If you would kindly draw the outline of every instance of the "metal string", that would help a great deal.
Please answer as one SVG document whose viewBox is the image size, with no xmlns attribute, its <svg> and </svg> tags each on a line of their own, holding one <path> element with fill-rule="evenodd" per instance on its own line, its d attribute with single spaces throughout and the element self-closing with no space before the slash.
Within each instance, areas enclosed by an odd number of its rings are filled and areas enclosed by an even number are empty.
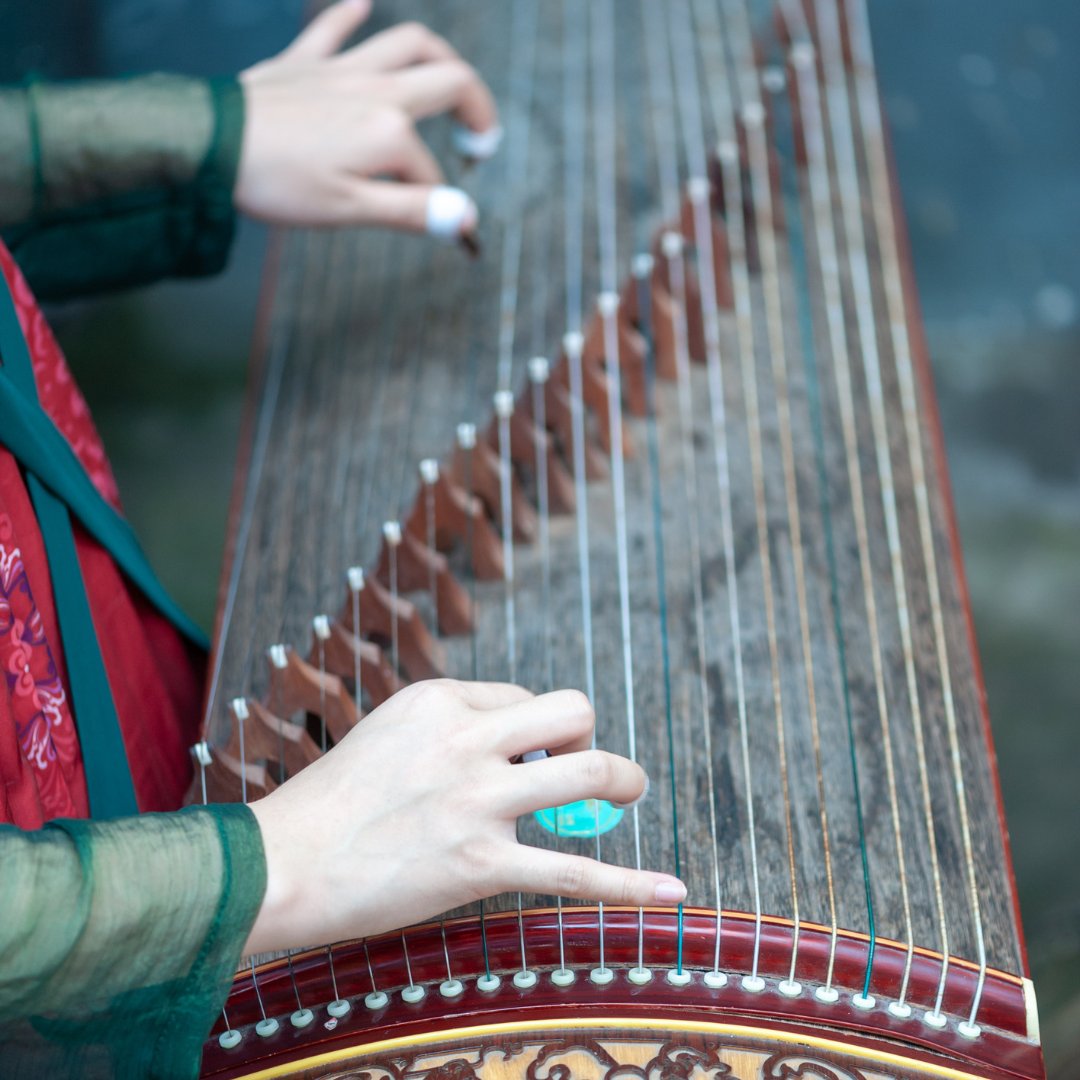
<svg viewBox="0 0 1080 1080">
<path fill-rule="evenodd" d="M 926 570 L 939 676 L 941 682 L 970 898 L 978 953 L 979 975 L 967 1022 L 969 1031 L 974 1028 L 986 977 L 987 961 L 962 764 L 930 510 L 907 323 L 907 313 L 897 249 L 896 232 L 877 85 L 873 73 L 873 54 L 865 6 L 860 3 L 845 3 L 846 23 L 853 56 L 853 70 L 861 129 L 876 220 L 876 233 L 911 469 L 924 566 Z M 947 965 L 943 965 L 934 1012 L 940 1012 Z M 940 882 L 935 876 L 935 886 L 940 896 Z"/>
<path fill-rule="evenodd" d="M 832 181 L 827 162 L 821 109 L 813 53 L 794 53 L 801 121 L 808 162 L 807 170 L 824 293 L 828 335 L 841 422 L 856 531 L 865 608 L 871 643 L 871 656 L 885 756 L 887 780 L 907 936 L 911 940 L 911 914 L 889 726 L 888 704 L 885 694 L 882 653 L 871 565 L 865 502 L 859 460 L 847 333 L 845 324 L 832 202 Z M 869 945 L 861 1000 L 868 1000 L 876 939 L 868 860 L 852 729 L 850 737 L 869 925 Z"/>
<path fill-rule="evenodd" d="M 784 826 L 793 917 L 793 944 L 789 983 L 793 986 L 799 941 L 799 898 L 795 859 L 786 739 L 786 721 L 780 674 L 780 664 L 769 539 L 768 510 L 764 476 L 763 441 L 757 383 L 757 347 L 748 261 L 741 208 L 744 200 L 738 161 L 732 162 L 729 157 L 722 164 L 725 192 L 725 205 L 732 208 L 728 223 L 735 304 L 737 339 L 746 409 L 759 560 L 761 564 L 763 593 L 779 768 L 784 809 Z M 757 95 L 756 74 L 746 71 L 747 64 L 737 62 L 730 69 L 742 84 L 742 119 L 748 147 L 763 139 L 764 109 Z M 749 34 L 745 24 L 745 10 L 741 5 L 725 4 L 725 25 L 731 30 L 734 23 L 739 24 L 744 47 L 749 50 Z M 764 230 L 754 206 L 754 234 L 760 238 Z M 732 44 L 734 57 L 752 55 L 735 49 Z M 775 342 L 769 341 L 769 352 L 773 353 Z M 782 352 L 772 362 L 782 361 Z"/>
<path fill-rule="evenodd" d="M 939 1017 L 949 953 L 947 925 L 934 826 L 934 817 L 924 743 L 924 730 L 907 596 L 902 539 L 900 535 L 879 352 L 874 317 L 873 296 L 862 216 L 862 201 L 846 75 L 840 50 L 839 12 L 833 3 L 821 4 L 818 14 L 823 50 L 838 183 L 852 289 L 854 293 L 859 340 L 864 369 L 887 538 L 894 597 L 896 603 L 930 859 L 943 960 L 941 981 L 933 1015 Z M 907 954 L 898 1003 L 904 1007 L 914 952 L 910 916 L 907 911 Z M 835 71 L 829 71 L 830 62 L 837 65 Z"/>
<path fill-rule="evenodd" d="M 610 448 L 616 531 L 616 550 L 619 587 L 624 691 L 626 700 L 626 721 L 629 759 L 637 762 L 636 724 L 629 580 L 629 563 L 624 466 L 621 373 L 618 326 L 617 201 L 615 128 L 616 116 L 613 0 L 596 0 L 592 7 L 592 73 L 597 129 L 594 136 L 596 155 L 595 175 L 602 292 L 599 305 L 603 328 L 604 348 L 609 386 L 608 398 L 611 433 Z M 642 868 L 639 809 L 636 803 L 631 809 L 634 836 L 635 868 Z M 644 970 L 644 910 L 638 908 L 638 971 Z"/>
<path fill-rule="evenodd" d="M 508 127 L 506 158 L 505 190 L 510 193 L 503 237 L 497 354 L 497 385 L 499 390 L 512 390 L 513 357 L 519 289 L 528 157 L 530 138 L 534 77 L 537 6 L 535 1 L 515 0 L 512 17 L 510 63 L 510 96 L 514 112 Z"/>
<path fill-rule="evenodd" d="M 740 213 L 737 208 L 729 217 L 728 228 L 735 298 L 738 347 L 746 406 L 759 561 L 761 566 L 767 637 L 770 660 L 772 696 L 777 735 L 777 747 L 784 807 L 785 828 L 794 924 L 793 949 L 797 949 L 799 918 L 797 881 L 795 875 L 785 733 L 784 707 L 782 699 L 768 532 L 766 495 L 763 472 L 763 446 L 756 384 L 754 331 L 747 260 Z M 722 163 L 726 205 L 738 208 L 744 204 L 738 162 L 728 155 Z"/>
<path fill-rule="evenodd" d="M 589 532 L 585 458 L 585 428 L 581 347 L 583 284 L 584 197 L 587 93 L 585 75 L 587 62 L 586 41 L 587 28 L 582 5 L 575 0 L 565 0 L 563 7 L 564 52 L 567 58 L 564 68 L 563 103 L 565 216 L 566 336 L 564 346 L 569 372 L 578 557 L 583 635 L 584 672 L 587 697 L 595 705 L 595 674 L 592 617 Z M 600 970 L 605 970 L 605 940 L 603 904 L 598 902 L 598 921 Z M 601 856 L 600 831 L 596 828 L 595 853 L 598 860 Z M 595 728 L 591 747 L 596 748 Z"/>
<path fill-rule="evenodd" d="M 831 988 L 837 939 L 837 924 L 825 795 L 820 753 L 820 740 L 799 502 L 787 374 L 787 355 L 781 298 L 778 257 L 769 165 L 764 129 L 759 126 L 747 130 L 751 175 L 751 185 L 762 271 L 773 380 L 778 418 L 788 524 L 791 543 L 807 700 L 814 747 L 831 929 L 831 937 L 826 986 Z M 789 984 L 794 984 L 799 932 L 798 919 L 796 915 Z M 789 857 L 794 890 L 794 860 L 790 820 L 788 824 Z M 787 769 L 781 768 L 787 806 Z"/>
<path fill-rule="evenodd" d="M 507 156 L 506 185 L 512 196 L 507 223 L 504 230 L 498 337 L 498 387 L 496 403 L 500 465 L 500 505 L 503 537 L 505 626 L 509 681 L 517 683 L 517 659 L 512 496 L 514 475 L 510 443 L 510 425 L 513 400 L 511 393 L 525 202 L 524 196 L 530 136 L 534 76 L 537 11 L 537 0 L 515 0 L 512 19 L 512 47 L 510 58 L 510 92 L 517 114 L 511 127 Z M 523 913 L 523 896 L 520 890 L 516 896 L 522 973 L 528 972 Z"/>
<path fill-rule="evenodd" d="M 641 331 L 646 342 L 647 433 L 654 541 L 654 553 L 661 640 L 665 717 L 672 806 L 672 825 L 674 872 L 677 879 L 683 877 L 679 830 L 678 800 L 672 696 L 671 666 L 663 528 L 659 446 L 656 403 L 656 380 L 655 347 L 650 318 L 650 298 L 649 275 L 647 271 L 638 278 L 638 302 L 641 315 Z M 721 913 L 718 853 L 714 859 L 714 878 L 717 925 L 714 954 L 714 970 L 718 975 L 721 934 Z M 685 919 L 684 903 L 680 902 L 677 913 L 676 974 L 683 975 Z M 715 785 L 709 775 L 710 834 L 714 853 L 717 853 L 714 793 Z M 704 725 L 709 773 L 713 769 L 707 707 L 704 711 Z"/>
<path fill-rule="evenodd" d="M 781 296 L 778 253 L 767 140 L 763 124 L 748 124 L 746 130 L 751 176 L 751 198 L 760 257 L 770 357 L 778 420 L 788 526 L 791 543 L 807 700 L 814 748 L 831 929 L 830 950 L 825 987 L 831 989 L 837 940 L 837 921 L 823 774 L 821 768 L 820 739 L 802 536 L 787 373 L 787 352 Z M 787 768 L 783 753 L 783 716 L 778 714 L 780 729 L 781 774 L 787 818 L 788 853 L 795 915 L 788 988 L 794 987 L 800 933 Z M 744 4 L 741 9 L 743 26 L 748 26 L 748 15 Z"/>
<path fill-rule="evenodd" d="M 209 741 L 213 713 L 216 705 L 225 651 L 224 644 L 228 638 L 247 552 L 256 499 L 260 484 L 278 396 L 281 388 L 286 357 L 292 340 L 293 322 L 288 322 L 273 334 L 262 395 L 264 406 L 259 413 L 248 467 L 244 499 L 232 554 L 232 562 L 221 621 L 217 636 L 218 647 L 214 651 L 202 728 L 202 739 Z M 242 670 L 250 669 L 250 645 L 245 660 Z M 310 245 L 310 241 L 305 237 L 305 243 Z"/>
<path fill-rule="evenodd" d="M 755 916 L 753 952 L 749 987 L 763 988 L 759 973 L 762 915 L 761 889 L 749 740 L 737 569 L 735 554 L 731 482 L 723 374 L 717 327 L 710 316 L 706 322 L 706 363 L 721 520 L 721 527 L 734 665 L 741 759 L 747 806 L 747 826 Z M 727 60 L 720 53 L 707 70 L 709 88 L 715 122 L 723 136 L 719 147 L 723 174 L 722 181 L 725 191 L 738 190 L 738 169 L 737 148 L 726 136 L 731 130 L 730 98 L 727 89 Z M 713 280 L 711 234 L 710 230 L 703 239 L 709 258 L 698 252 L 704 312 L 715 311 L 715 284 Z M 733 234 L 737 224 L 741 240 L 741 200 L 729 201 L 729 229 Z M 736 248 L 733 241 L 730 259 L 734 265 Z"/>
<path fill-rule="evenodd" d="M 716 931 L 714 939 L 713 974 L 718 980 L 722 931 L 722 898 L 715 799 L 716 793 L 712 740 L 712 705 L 709 685 L 700 530 L 701 503 L 693 441 L 693 414 L 687 322 L 687 306 L 682 238 L 678 233 L 670 233 L 663 239 L 674 306 L 673 319 L 682 466 L 688 523 L 688 539 L 693 595 L 698 680 L 701 694 L 701 725 L 708 797 L 714 906 L 716 914 Z M 661 173 L 661 203 L 678 216 L 678 166 L 673 134 L 675 129 L 672 121 L 681 115 L 683 129 L 687 132 L 695 121 L 683 108 L 677 108 L 672 97 L 672 79 L 669 55 L 676 58 L 681 54 L 673 33 L 667 47 L 668 26 L 656 17 L 655 6 L 644 0 L 649 65 L 654 87 L 654 101 L 667 109 L 654 109 L 655 136 Z"/>
<path fill-rule="evenodd" d="M 651 322 L 651 277 L 653 262 L 651 255 L 638 255 L 634 269 L 641 332 L 646 344 L 647 441 L 663 675 L 675 876 L 681 877 L 682 860 L 679 833 L 678 799 L 671 678 L 671 669 L 656 393 L 656 349 Z M 701 722 L 705 751 L 710 818 L 710 835 L 714 857 L 714 895 L 717 923 L 714 947 L 714 972 L 718 975 L 721 938 L 721 904 L 709 698 L 700 561 L 699 501 L 692 449 L 686 466 L 689 442 L 680 373 L 679 402 L 683 439 L 684 480 L 695 603 L 699 682 L 702 698 Z M 651 111 L 660 184 L 660 201 L 665 221 L 678 216 L 678 168 L 670 123 L 674 114 L 664 38 L 666 31 L 656 4 L 642 0 L 642 20 L 651 88 Z M 676 359 L 686 354 L 685 300 L 676 295 L 674 312 Z M 678 906 L 675 974 L 682 977 L 685 927 L 684 904 Z M 642 138 L 630 140 L 630 145 L 638 149 L 636 165 L 643 178 L 648 173 Z M 648 232 L 642 225 L 642 248 L 646 247 Z M 638 207 L 639 221 L 644 221 L 644 207 Z"/>
<path fill-rule="evenodd" d="M 816 778 L 825 875 L 829 910 L 830 943 L 823 997 L 832 998 L 838 932 L 837 909 L 825 781 L 806 581 L 804 548 L 796 478 L 787 365 L 779 362 L 779 354 L 774 350 L 773 378 L 775 384 L 784 463 L 789 522 L 791 532 L 804 670 Z M 794 178 L 793 138 L 788 107 L 777 94 L 773 116 L 778 146 L 782 143 L 791 150 L 791 168 L 783 170 L 784 184 Z M 764 276 L 769 294 L 775 293 L 772 303 L 779 309 L 782 305 L 779 293 L 781 280 L 778 267 L 775 263 L 775 243 L 771 238 L 767 246 L 774 250 L 762 260 L 772 267 Z M 772 192 L 766 161 L 763 174 L 756 177 L 757 183 L 766 185 L 765 196 L 769 201 L 767 214 L 771 222 L 770 230 L 777 227 L 772 212 Z M 811 364 L 812 336 L 810 332 L 801 341 L 805 364 Z M 786 191 L 785 216 L 790 220 L 798 211 L 790 205 L 798 196 Z M 793 255 L 795 247 L 803 255 L 801 236 L 790 241 Z M 799 226 L 793 222 L 789 227 L 793 234 Z M 808 396 L 816 395 L 816 386 L 808 391 Z M 801 288 L 805 291 L 809 285 L 803 281 Z M 831 521 L 826 526 L 831 533 Z"/>
<path fill-rule="evenodd" d="M 361 261 L 357 254 L 357 246 L 345 230 L 336 230 L 330 240 L 327 261 L 331 268 L 330 279 L 324 293 L 327 309 L 340 314 L 326 330 L 324 354 L 328 357 L 335 354 L 337 367 L 343 371 L 347 364 L 353 313 L 363 292 L 358 286 L 358 265 Z M 343 504 L 349 455 L 353 443 L 345 434 L 342 413 L 348 403 L 348 395 L 341 392 L 340 384 L 327 379 L 320 414 L 326 418 L 324 433 L 325 445 L 329 448 L 331 464 L 326 465 L 326 479 L 339 498 L 332 505 L 339 506 Z M 338 601 L 339 580 L 337 560 L 325 557 L 319 560 L 319 578 L 316 596 L 316 606 L 323 608 Z M 352 539 L 347 530 L 347 515 L 342 514 L 343 552 L 351 552 Z M 349 298 L 345 305 L 340 304 L 343 292 Z"/>
</svg>

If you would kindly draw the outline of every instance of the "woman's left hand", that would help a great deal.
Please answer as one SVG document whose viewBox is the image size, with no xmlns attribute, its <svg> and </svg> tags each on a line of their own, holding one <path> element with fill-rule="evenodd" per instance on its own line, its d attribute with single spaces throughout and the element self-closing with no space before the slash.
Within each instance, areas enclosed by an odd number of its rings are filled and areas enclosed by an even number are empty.
<svg viewBox="0 0 1080 1080">
<path fill-rule="evenodd" d="M 421 118 L 449 111 L 463 127 L 481 133 L 497 128 L 498 114 L 489 88 L 445 40 L 417 22 L 401 24 L 374 35 L 355 47 L 339 51 L 370 14 L 371 0 L 341 0 L 318 15 L 286 50 L 239 75 L 245 96 L 246 120 L 234 197 L 237 208 L 250 216 L 276 223 L 302 225 L 382 225 L 416 231 L 428 229 L 431 189 L 443 182 L 442 170 L 413 125 Z M 476 208 L 468 201 L 460 231 L 470 233 L 476 226 Z"/>
</svg>

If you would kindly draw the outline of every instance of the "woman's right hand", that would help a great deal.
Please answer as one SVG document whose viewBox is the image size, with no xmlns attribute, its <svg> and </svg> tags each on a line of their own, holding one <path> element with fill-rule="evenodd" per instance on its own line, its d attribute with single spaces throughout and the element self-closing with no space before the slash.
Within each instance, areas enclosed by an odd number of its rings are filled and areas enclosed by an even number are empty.
<svg viewBox="0 0 1080 1080">
<path fill-rule="evenodd" d="M 522 891 L 639 906 L 679 904 L 685 896 L 684 885 L 671 875 L 621 868 L 579 856 L 518 844 L 515 825 L 518 815 L 590 797 L 628 804 L 640 796 L 647 780 L 639 765 L 616 755 L 590 748 L 594 719 L 593 709 L 583 694 L 568 689 L 538 696 L 514 685 L 436 680 L 407 687 L 371 713 L 332 751 L 251 807 L 262 831 L 269 885 L 245 952 L 260 952 L 368 936 L 423 921 L 452 908 L 502 892 Z M 520 764 L 520 755 L 545 748 L 551 756 Z"/>
</svg>

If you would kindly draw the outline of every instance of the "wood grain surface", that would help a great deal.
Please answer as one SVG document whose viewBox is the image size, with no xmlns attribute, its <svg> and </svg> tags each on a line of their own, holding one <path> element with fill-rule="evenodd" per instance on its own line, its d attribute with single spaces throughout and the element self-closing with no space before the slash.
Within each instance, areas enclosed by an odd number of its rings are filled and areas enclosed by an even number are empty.
<svg viewBox="0 0 1080 1080">
<path fill-rule="evenodd" d="M 342 609 L 347 566 L 377 564 L 383 520 L 406 516 L 418 490 L 417 463 L 426 456 L 448 460 L 458 422 L 488 428 L 496 376 L 504 231 L 520 218 L 523 240 L 514 345 L 514 386 L 520 391 L 530 355 L 556 357 L 564 330 L 563 63 L 562 5 L 539 2 L 535 85 L 524 190 L 510 189 L 507 151 L 468 172 L 455 166 L 442 123 L 423 128 L 453 179 L 472 192 L 483 210 L 483 255 L 477 262 L 423 239 L 372 232 L 293 232 L 284 238 L 255 399 L 252 443 L 266 446 L 249 458 L 250 522 L 236 533 L 237 589 L 221 649 L 221 674 L 211 706 L 211 743 L 225 740 L 227 700 L 267 693 L 265 648 L 280 641 L 308 653 L 313 615 Z M 689 505 L 681 459 L 676 386 L 661 382 L 657 393 L 659 476 L 650 473 L 647 420 L 628 417 L 627 517 L 637 753 L 653 784 L 639 815 L 644 866 L 674 870 L 672 778 L 689 904 L 713 906 L 709 802 L 715 801 L 723 907 L 753 912 L 747 791 L 743 776 L 718 477 L 705 367 L 692 366 L 693 449 L 700 498 Z M 779 167 L 802 198 L 788 206 L 780 239 L 787 370 L 839 924 L 865 933 L 867 920 L 840 657 L 843 644 L 878 934 L 904 941 L 905 928 L 853 514 L 806 186 L 789 136 L 791 105 L 784 93 L 771 99 Z M 727 440 L 761 900 L 764 912 L 791 917 L 792 904 L 746 411 L 734 316 L 720 316 Z M 922 386 L 923 440 L 979 893 L 990 966 L 1021 973 L 1023 961 L 993 764 L 930 405 Z M 775 599 L 800 916 L 828 923 L 822 840 L 776 404 L 760 276 L 752 278 L 770 566 Z M 927 589 L 893 357 L 877 265 L 874 218 L 869 204 L 864 213 L 877 289 L 874 304 L 934 814 L 952 953 L 972 960 L 977 954 Z M 864 487 L 915 942 L 940 948 L 898 619 L 850 284 L 844 274 Z M 538 691 L 547 689 L 546 650 L 550 644 L 555 686 L 585 687 L 576 520 L 560 515 L 551 519 L 551 594 L 546 603 L 539 544 L 515 546 L 517 680 Z M 616 16 L 619 274 L 662 225 L 640 12 L 628 3 Z M 611 481 L 589 484 L 588 512 L 599 746 L 628 752 Z M 423 16 L 473 59 L 496 93 L 509 132 L 525 119 L 513 91 L 512 4 L 394 3 L 387 19 Z M 478 676 L 508 677 L 503 585 L 476 582 Z M 689 541 L 695 517 L 701 541 L 714 789 L 706 781 Z M 589 311 L 599 286 L 592 181 L 595 115 L 584 117 L 589 180 L 584 237 L 584 301 Z M 600 841 L 604 860 L 634 862 L 630 814 Z M 825 491 L 821 491 L 806 363 L 818 376 L 825 451 Z M 444 637 L 450 677 L 472 675 L 473 641 Z M 593 841 L 560 841 L 529 818 L 520 824 L 523 841 L 592 853 Z M 669 765 L 661 635 L 670 640 L 674 778 Z M 666 629 L 660 617 L 653 489 L 661 495 Z M 841 637 L 834 618 L 824 516 L 831 524 L 837 560 Z M 459 581 L 470 583 L 465 551 L 450 559 Z M 783 59 L 763 23 L 763 53 Z M 430 623 L 429 597 L 410 595 Z M 716 118 L 708 119 L 704 135 L 713 146 Z"/>
</svg>

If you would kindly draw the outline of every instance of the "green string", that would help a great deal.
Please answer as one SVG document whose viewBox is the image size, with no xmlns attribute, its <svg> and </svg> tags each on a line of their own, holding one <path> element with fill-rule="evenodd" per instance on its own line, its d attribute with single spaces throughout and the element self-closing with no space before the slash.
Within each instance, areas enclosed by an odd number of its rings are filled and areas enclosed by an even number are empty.
<svg viewBox="0 0 1080 1080">
<path fill-rule="evenodd" d="M 660 473 L 655 394 L 656 373 L 651 323 L 649 316 L 651 303 L 648 279 L 643 277 L 638 284 L 639 329 L 646 343 L 646 372 L 648 452 L 653 519 L 654 544 L 661 639 L 665 711 L 672 808 L 672 826 L 675 876 L 681 879 L 681 854 L 679 838 L 677 787 L 675 765 L 668 614 L 660 484 Z M 679 903 L 677 911 L 677 974 L 683 973 L 684 930 L 684 903 Z"/>
<path fill-rule="evenodd" d="M 793 185 L 798 171 L 793 167 L 782 169 L 784 204 L 788 220 L 793 272 L 796 278 L 795 292 L 799 300 L 799 323 L 815 449 L 821 512 L 823 520 L 830 579 L 830 598 L 838 650 L 858 827 L 859 844 L 867 912 L 869 940 L 862 995 L 868 997 L 876 945 L 876 928 L 855 739 L 835 547 L 829 503 L 821 397 L 816 368 L 816 356 L 812 318 L 809 307 L 809 282 L 805 267 L 807 259 L 798 192 Z M 783 141 L 786 150 L 794 151 L 787 109 L 779 106 L 775 111 L 778 146 Z M 788 159 L 794 161 L 793 151 Z"/>
<path fill-rule="evenodd" d="M 658 602 L 658 615 L 660 620 L 666 728 L 672 809 L 673 856 L 675 876 L 682 880 L 682 871 L 674 743 L 668 610 L 665 567 L 666 563 L 662 524 L 662 505 L 656 403 L 656 367 L 649 278 L 645 277 L 638 282 L 638 298 L 639 330 L 645 342 L 648 450 Z M 639 136 L 629 140 L 635 170 L 640 182 L 633 185 L 635 217 L 639 224 L 637 240 L 639 251 L 648 251 L 649 187 L 645 180 L 647 174 L 645 112 L 640 82 L 627 78 L 624 87 L 627 111 L 640 122 Z M 685 918 L 683 902 L 677 908 L 676 972 L 681 975 L 683 970 Z"/>
</svg>

